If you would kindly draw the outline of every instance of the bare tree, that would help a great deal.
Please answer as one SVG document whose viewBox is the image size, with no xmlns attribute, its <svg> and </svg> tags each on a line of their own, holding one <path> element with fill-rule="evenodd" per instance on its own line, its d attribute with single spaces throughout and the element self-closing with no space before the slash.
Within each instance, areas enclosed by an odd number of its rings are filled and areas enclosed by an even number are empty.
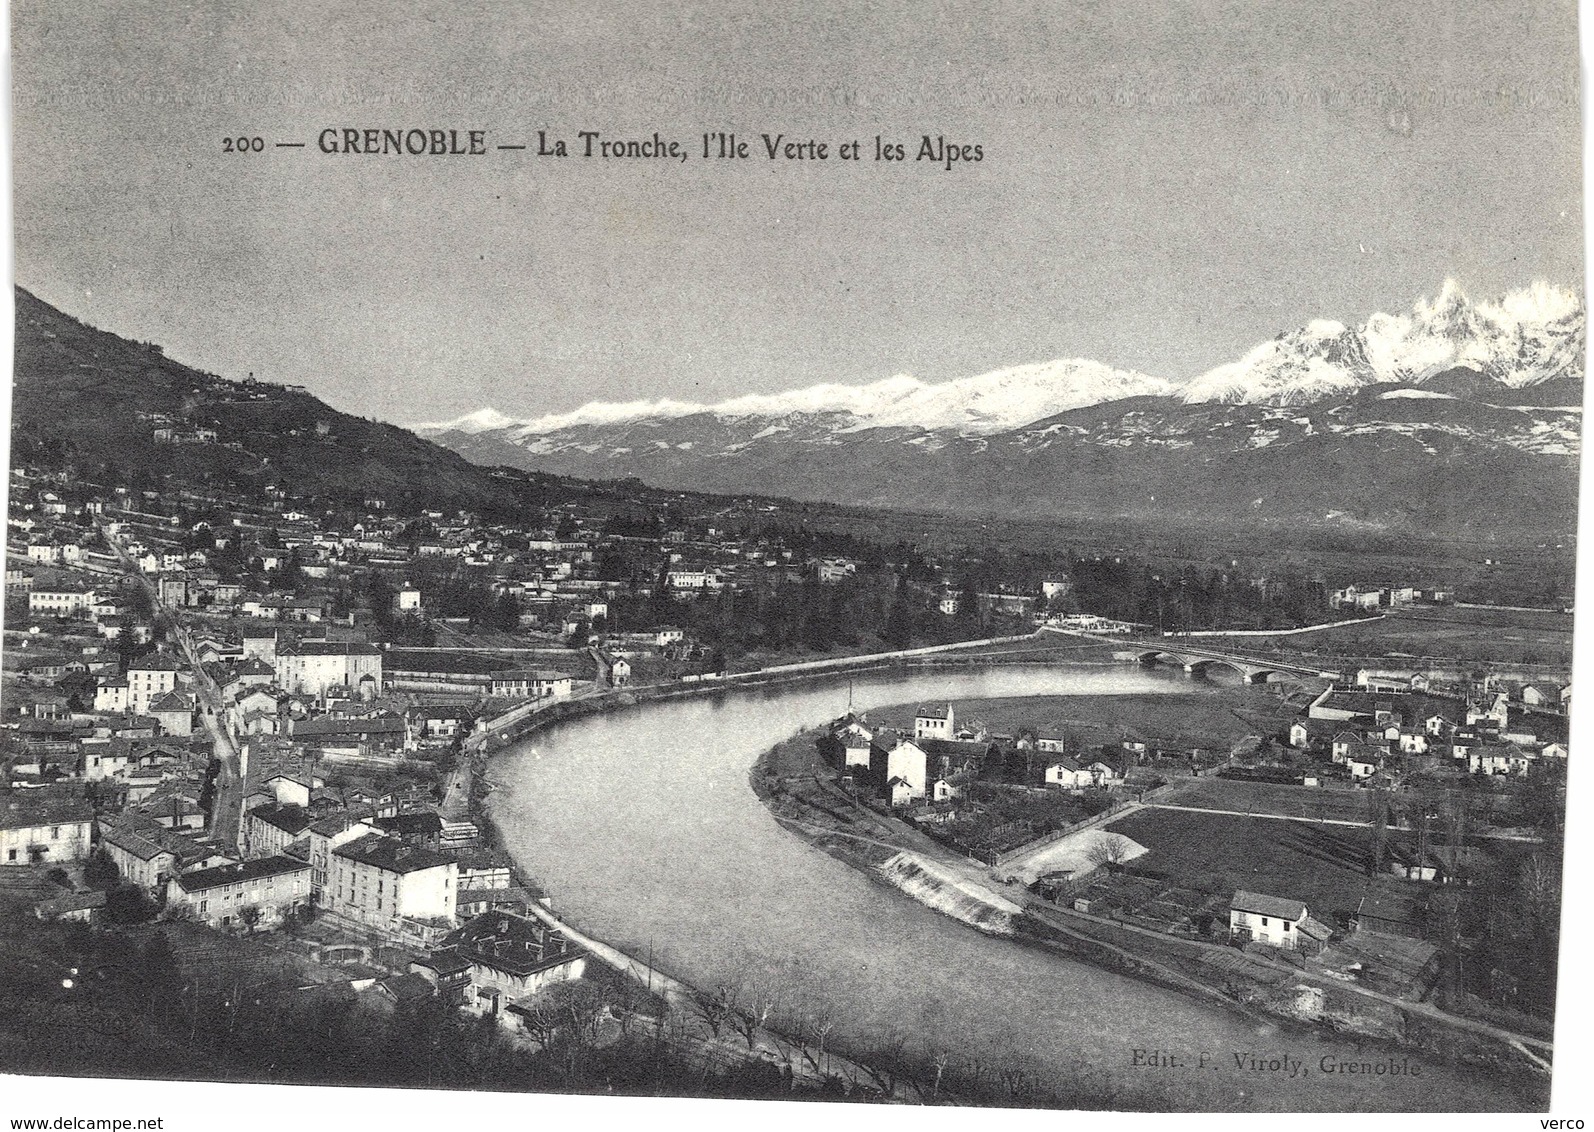
<svg viewBox="0 0 1594 1132">
<path fill-rule="evenodd" d="M 945 1049 L 937 1049 L 932 1056 L 932 1063 L 934 1070 L 934 1075 L 932 1087 L 932 1099 L 938 1099 L 941 1084 L 950 1061 L 950 1054 Z"/>
<path fill-rule="evenodd" d="M 712 991 L 695 991 L 689 1000 L 689 1008 L 693 1016 L 705 1024 L 714 1038 L 719 1038 L 722 1028 L 733 1015 L 736 1001 L 736 988 L 722 982 Z"/>
<path fill-rule="evenodd" d="M 522 1030 L 544 1050 L 550 1045 L 559 1032 L 560 1019 L 556 1007 L 543 996 L 535 996 L 528 1002 L 521 1004 L 519 1015 Z"/>
<path fill-rule="evenodd" d="M 1128 859 L 1130 844 L 1129 839 L 1117 834 L 1104 833 L 1093 840 L 1086 854 L 1088 860 L 1096 867 L 1105 867 L 1110 872 L 1115 872 L 1118 866 Z"/>
<path fill-rule="evenodd" d="M 736 994 L 730 1020 L 732 1025 L 743 1037 L 749 1050 L 753 1048 L 758 1033 L 767 1026 L 781 1000 L 781 980 L 775 971 L 756 971 L 743 981 Z"/>
</svg>

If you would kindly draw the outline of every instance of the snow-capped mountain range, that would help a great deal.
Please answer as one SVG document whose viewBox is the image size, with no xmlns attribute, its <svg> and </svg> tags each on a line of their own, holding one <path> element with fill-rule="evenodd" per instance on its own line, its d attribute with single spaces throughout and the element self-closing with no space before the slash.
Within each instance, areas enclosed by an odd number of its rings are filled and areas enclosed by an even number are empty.
<svg viewBox="0 0 1594 1132">
<path fill-rule="evenodd" d="M 1177 396 L 1187 403 L 1304 404 L 1379 383 L 1418 383 L 1457 366 L 1473 369 L 1513 389 L 1581 373 L 1585 323 L 1584 307 L 1576 293 L 1540 282 L 1495 302 L 1471 303 L 1454 280 L 1447 280 L 1434 300 L 1418 299 L 1409 315 L 1374 314 L 1357 329 L 1323 319 L 1259 345 L 1237 361 L 1222 365 L 1182 383 L 1077 358 L 1023 365 L 934 385 L 904 374 L 861 386 L 830 383 L 773 394 L 752 394 L 711 404 L 677 400 L 590 403 L 571 411 L 517 419 L 490 407 L 451 421 L 411 426 L 423 435 L 500 433 L 511 442 L 580 426 L 601 426 L 711 414 L 720 418 L 851 417 L 849 428 L 906 427 L 976 436 L 1004 431 L 1068 410 L 1136 396 Z"/>
<path fill-rule="evenodd" d="M 1269 477 L 1276 487 L 1244 501 L 1258 515 L 1326 520 L 1348 516 L 1379 524 L 1487 527 L 1499 501 L 1532 483 L 1535 519 L 1572 524 L 1580 443 L 1586 309 L 1576 292 L 1539 282 L 1493 301 L 1473 302 L 1448 280 L 1434 299 L 1420 299 L 1404 315 L 1374 314 L 1356 328 L 1322 319 L 1263 343 L 1234 361 L 1181 382 L 1077 359 L 1018 366 L 936 385 L 903 375 L 864 385 L 827 384 L 706 404 L 673 400 L 589 404 L 569 412 L 516 418 L 489 408 L 452 421 L 412 427 L 478 462 L 598 478 L 637 477 L 662 487 L 783 495 L 847 503 L 1046 513 L 1155 513 L 1171 507 L 1231 506 L 1251 473 Z M 1366 490 L 1388 476 L 1404 479 L 1397 497 Z M 1225 484 L 1216 499 L 1200 485 Z"/>
</svg>

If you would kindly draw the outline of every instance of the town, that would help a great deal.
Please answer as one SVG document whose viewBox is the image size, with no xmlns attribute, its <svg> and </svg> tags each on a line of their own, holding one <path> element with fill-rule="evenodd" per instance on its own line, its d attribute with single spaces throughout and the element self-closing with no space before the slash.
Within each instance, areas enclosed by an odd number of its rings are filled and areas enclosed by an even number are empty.
<svg viewBox="0 0 1594 1132">
<path fill-rule="evenodd" d="M 726 1091 L 765 1095 L 798 1086 L 891 1096 L 902 1067 L 826 1047 L 815 1018 L 782 1018 L 723 986 L 694 988 L 571 925 L 535 859 L 511 859 L 488 814 L 489 756 L 555 722 L 667 698 L 874 672 L 1182 671 L 1209 696 L 1162 709 L 1133 696 L 1095 722 L 1016 701 L 851 715 L 821 736 L 798 737 L 790 766 L 754 772 L 753 787 L 803 837 L 820 827 L 913 851 L 933 868 L 960 861 L 1022 903 L 1030 923 L 1094 942 L 1221 947 L 1227 967 L 1176 953 L 1158 958 L 1246 1001 L 1278 994 L 1280 943 L 1306 939 L 1355 978 L 1535 1037 L 1555 980 L 1549 901 L 1524 914 L 1503 899 L 1539 869 L 1536 893 L 1557 896 L 1570 641 L 1560 551 L 1365 555 L 1327 541 L 1314 564 L 1230 536 L 1153 538 L 1115 524 L 1005 526 L 470 467 L 411 436 L 332 412 L 299 386 L 219 378 L 170 363 L 158 348 L 97 333 L 19 292 L 43 374 L 119 359 L 126 374 L 161 373 L 139 398 L 113 385 L 127 412 L 71 409 L 95 442 L 42 425 L 16 433 L 9 484 L 0 802 L 0 923 L 42 1003 L 92 1010 L 148 984 L 165 988 L 159 1019 L 186 1038 L 151 1060 L 152 1073 L 280 1072 L 292 1079 L 414 1083 L 416 1043 L 447 1049 L 508 1087 L 586 1088 L 627 1075 L 634 1091 L 702 1091 L 707 1060 Z M 359 1024 L 382 1030 L 384 1054 L 329 1038 L 313 1062 L 263 1036 L 292 1032 L 286 1019 L 329 1035 Z M 1283 816 L 1349 831 L 1313 865 L 1285 844 Z M 1364 945 L 1379 915 L 1406 944 L 1398 979 Z M 1249 919 L 1248 903 L 1295 910 L 1286 939 Z M 248 1042 L 198 1042 L 236 1029 L 243 990 L 258 1009 Z M 123 1042 L 98 1032 L 84 1070 L 130 1056 Z M 192 1063 L 196 1044 L 222 1059 L 207 1069 Z M 492 1018 L 491 1042 L 464 1023 Z"/>
<path fill-rule="evenodd" d="M 4 800 L 0 813 L 0 878 L 7 916 L 148 940 L 154 930 L 198 1002 L 205 964 L 280 998 L 335 994 L 382 1015 L 429 1006 L 494 1019 L 510 1044 L 537 1051 L 569 1031 L 618 1033 L 640 1017 L 662 1033 L 662 1000 L 640 1001 L 566 928 L 538 878 L 501 851 L 481 813 L 483 755 L 544 718 L 622 696 L 758 677 L 845 672 L 862 663 L 984 644 L 986 662 L 1063 656 L 1178 668 L 1273 697 L 1268 720 L 1203 742 L 1140 728 L 991 727 L 946 704 L 921 709 L 895 730 L 849 715 L 819 737 L 832 796 L 1023 884 L 1046 916 L 1247 947 L 1224 970 L 1276 985 L 1278 957 L 1338 955 L 1363 982 L 1421 1001 L 1453 965 L 1447 1000 L 1507 1021 L 1541 1014 L 1553 997 L 1554 943 L 1543 906 L 1505 933 L 1484 898 L 1518 882 L 1525 858 L 1492 854 L 1492 835 L 1559 844 L 1570 684 L 1546 664 L 1326 668 L 1317 653 L 1280 651 L 1301 620 L 1356 634 L 1385 614 L 1454 608 L 1453 591 L 1220 575 L 1199 591 L 1187 570 L 1172 601 L 1154 565 L 1111 555 L 1034 560 L 925 553 L 768 521 L 770 507 L 667 498 L 646 515 L 572 504 L 540 512 L 540 526 L 424 507 L 408 513 L 375 496 L 353 505 L 271 483 L 260 496 L 85 480 L 44 466 L 12 470 L 6 577 Z M 1210 846 L 1231 838 L 1221 824 L 1271 809 L 1357 830 L 1352 884 L 1339 866 L 1292 887 L 1286 868 L 1267 893 L 1214 883 L 1229 870 L 1166 835 L 1166 818 L 1208 825 L 1178 834 Z M 146 422 L 157 444 L 215 444 L 215 436 L 156 416 Z M 1251 629 L 1171 630 L 1134 615 L 1229 618 Z"/>
</svg>

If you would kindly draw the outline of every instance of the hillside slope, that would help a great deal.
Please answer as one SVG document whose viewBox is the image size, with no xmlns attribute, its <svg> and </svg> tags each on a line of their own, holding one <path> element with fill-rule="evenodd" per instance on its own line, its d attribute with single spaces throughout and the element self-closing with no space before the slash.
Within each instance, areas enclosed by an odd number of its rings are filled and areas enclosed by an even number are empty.
<svg viewBox="0 0 1594 1132">
<path fill-rule="evenodd" d="M 487 470 L 402 428 L 340 413 L 304 391 L 276 385 L 233 382 L 167 359 L 157 345 L 133 342 L 87 326 L 17 287 L 12 436 L 14 462 L 32 458 L 74 465 L 86 477 L 112 470 L 136 478 L 171 476 L 180 481 L 257 490 L 278 481 L 294 490 L 341 499 L 381 497 L 398 506 L 410 504 L 491 509 L 505 501 L 504 485 Z M 167 429 L 183 443 L 160 443 L 155 435 Z"/>
</svg>

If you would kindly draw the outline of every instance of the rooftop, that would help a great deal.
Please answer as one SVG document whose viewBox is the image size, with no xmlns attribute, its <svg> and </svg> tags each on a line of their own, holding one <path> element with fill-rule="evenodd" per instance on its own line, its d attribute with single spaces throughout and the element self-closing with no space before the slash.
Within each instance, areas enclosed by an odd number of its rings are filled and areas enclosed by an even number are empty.
<svg viewBox="0 0 1594 1132">
<path fill-rule="evenodd" d="M 1230 904 L 1231 910 L 1251 913 L 1295 921 L 1303 919 L 1308 912 L 1303 901 L 1242 891 L 1235 892 Z"/>
<path fill-rule="evenodd" d="M 13 793 L 0 796 L 0 829 L 21 829 L 47 825 L 72 824 L 91 821 L 94 815 L 92 807 L 82 798 L 64 798 L 57 796 L 34 798 Z"/>
<path fill-rule="evenodd" d="M 181 875 L 175 879 L 182 890 L 189 893 L 211 890 L 229 884 L 289 874 L 301 871 L 308 872 L 311 866 L 306 862 L 279 855 L 230 864 Z"/>
<path fill-rule="evenodd" d="M 389 871 L 404 874 L 452 864 L 452 860 L 437 853 L 411 846 L 395 837 L 377 833 L 372 833 L 353 840 L 334 850 L 334 856 Z"/>
</svg>

